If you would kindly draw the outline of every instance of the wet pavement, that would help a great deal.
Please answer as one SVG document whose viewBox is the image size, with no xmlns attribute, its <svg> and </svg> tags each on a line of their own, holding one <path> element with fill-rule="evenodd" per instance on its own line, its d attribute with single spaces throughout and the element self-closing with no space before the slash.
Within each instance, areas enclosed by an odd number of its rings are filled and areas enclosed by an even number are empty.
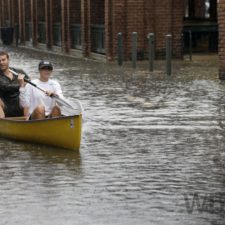
<svg viewBox="0 0 225 225">
<path fill-rule="evenodd" d="M 9 48 L 12 65 L 23 67 L 33 78 L 37 77 L 37 65 L 40 59 L 44 57 L 50 58 L 55 66 L 54 76 L 62 85 L 66 97 L 72 100 L 78 98 L 83 103 L 85 114 L 80 152 L 74 152 L 31 144 L 15 142 L 8 140 L 0 139 L 0 157 L 1 161 L 0 186 L 0 224 L 47 225 L 71 224 L 110 225 L 163 224 L 167 225 L 212 224 L 224 224 L 225 206 L 225 177 L 225 153 L 224 149 L 225 135 L 225 110 L 224 105 L 225 83 L 218 79 L 217 56 L 199 56 L 193 57 L 193 61 L 173 61 L 173 76 L 167 77 L 164 73 L 164 62 L 160 61 L 156 62 L 155 73 L 148 73 L 148 63 L 140 62 L 137 70 L 131 69 L 131 64 L 127 63 L 122 67 L 88 60 L 80 60 L 34 52 L 22 49 Z"/>
</svg>

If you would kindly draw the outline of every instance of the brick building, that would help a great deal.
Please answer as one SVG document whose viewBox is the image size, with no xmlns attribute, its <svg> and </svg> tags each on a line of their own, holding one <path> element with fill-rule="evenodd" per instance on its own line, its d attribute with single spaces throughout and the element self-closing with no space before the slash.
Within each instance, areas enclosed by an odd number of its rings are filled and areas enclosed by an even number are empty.
<svg viewBox="0 0 225 225">
<path fill-rule="evenodd" d="M 117 34 L 122 31 L 123 37 L 124 58 L 128 60 L 131 58 L 131 32 L 137 32 L 138 36 L 138 56 L 143 59 L 146 55 L 148 43 L 147 37 L 149 33 L 155 33 L 155 42 L 156 56 L 161 56 L 165 54 L 165 34 L 172 34 L 173 56 L 177 58 L 182 58 L 186 46 L 186 50 L 190 44 L 193 50 L 200 51 L 204 50 L 211 51 L 217 51 L 217 42 L 218 36 L 217 29 L 217 2 L 219 2 L 219 17 L 221 31 L 223 31 L 224 17 L 223 12 L 225 8 L 225 0 L 162 0 L 158 1 L 154 0 L 0 0 L 0 27 L 14 27 L 14 43 L 30 47 L 58 52 L 83 57 L 100 57 L 107 61 L 116 59 L 117 55 Z M 221 61 L 225 56 L 225 50 L 222 45 L 222 39 L 220 36 L 220 51 Z M 221 67 L 220 74 L 225 68 Z M 225 33 L 220 34 L 225 37 Z"/>
<path fill-rule="evenodd" d="M 219 76 L 221 79 L 225 79 L 225 0 L 218 0 L 218 15 L 219 33 Z"/>
</svg>

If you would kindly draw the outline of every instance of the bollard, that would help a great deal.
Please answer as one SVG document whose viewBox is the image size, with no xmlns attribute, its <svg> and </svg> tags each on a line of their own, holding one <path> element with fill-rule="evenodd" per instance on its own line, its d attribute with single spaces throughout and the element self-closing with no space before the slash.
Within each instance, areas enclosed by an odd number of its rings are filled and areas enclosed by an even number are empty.
<svg viewBox="0 0 225 225">
<path fill-rule="evenodd" d="M 118 58 L 117 56 L 118 60 L 118 65 L 122 66 L 123 62 L 123 39 L 122 34 L 120 31 L 117 36 L 118 38 L 117 54 Z"/>
<path fill-rule="evenodd" d="M 167 75 L 171 75 L 171 69 L 172 53 L 172 36 L 173 35 L 169 34 L 167 35 L 166 36 L 166 73 Z"/>
<path fill-rule="evenodd" d="M 189 34 L 189 58 L 191 62 L 192 60 L 192 32 L 190 29 Z"/>
<path fill-rule="evenodd" d="M 152 72 L 154 68 L 153 62 L 154 64 L 154 58 L 155 54 L 154 52 L 155 38 L 154 33 L 149 33 L 148 36 L 148 44 L 149 42 L 148 47 L 149 47 L 148 54 L 149 52 L 148 56 L 149 55 L 148 59 L 149 57 L 149 71 Z"/>
<path fill-rule="evenodd" d="M 136 68 L 137 62 L 137 32 L 133 32 L 132 35 L 132 62 L 133 68 Z"/>
</svg>

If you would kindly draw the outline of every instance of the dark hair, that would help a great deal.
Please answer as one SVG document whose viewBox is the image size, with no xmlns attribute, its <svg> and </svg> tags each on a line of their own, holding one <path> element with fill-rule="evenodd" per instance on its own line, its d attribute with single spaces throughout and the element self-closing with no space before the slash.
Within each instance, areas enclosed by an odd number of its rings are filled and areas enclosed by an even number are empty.
<svg viewBox="0 0 225 225">
<path fill-rule="evenodd" d="M 0 51 L 0 56 L 6 56 L 9 60 L 9 54 L 8 53 L 4 51 Z"/>
</svg>

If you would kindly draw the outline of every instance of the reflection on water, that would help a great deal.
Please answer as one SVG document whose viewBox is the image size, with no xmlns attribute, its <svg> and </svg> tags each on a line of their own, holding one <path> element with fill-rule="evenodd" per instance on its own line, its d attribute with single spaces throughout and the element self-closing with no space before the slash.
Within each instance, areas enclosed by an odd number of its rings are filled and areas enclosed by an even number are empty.
<svg viewBox="0 0 225 225">
<path fill-rule="evenodd" d="M 66 97 L 72 99 L 79 98 L 82 102 L 85 109 L 85 118 L 80 153 L 0 139 L 1 175 L 0 173 L 1 224 L 107 224 L 113 225 L 152 224 L 196 224 L 200 225 L 209 224 L 224 224 L 224 204 L 225 168 L 224 164 L 225 156 L 224 148 L 225 136 L 225 111 L 224 104 L 225 84 L 217 80 L 191 79 L 181 79 L 182 76 L 169 78 L 138 73 L 91 62 L 85 62 L 50 56 L 55 66 L 54 76 L 61 82 Z M 20 52 L 11 53 L 12 63 L 22 65 L 33 77 L 37 76 L 37 64 L 41 58 L 40 53 L 24 53 Z"/>
</svg>

